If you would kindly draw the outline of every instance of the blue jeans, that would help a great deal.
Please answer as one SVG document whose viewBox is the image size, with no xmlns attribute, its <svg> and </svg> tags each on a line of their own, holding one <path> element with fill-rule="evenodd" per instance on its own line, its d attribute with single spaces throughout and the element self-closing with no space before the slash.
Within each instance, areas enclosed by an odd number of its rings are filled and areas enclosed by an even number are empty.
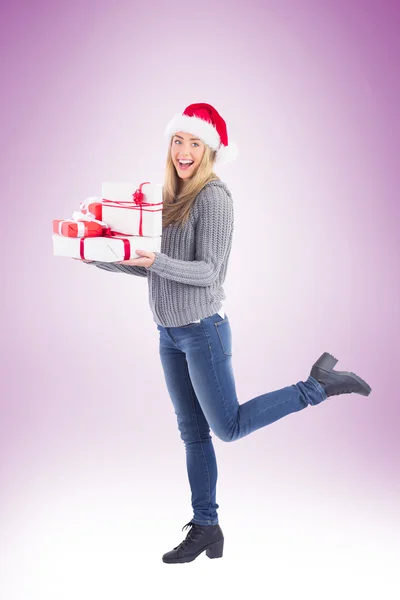
<svg viewBox="0 0 400 600">
<path fill-rule="evenodd" d="M 236 394 L 234 374 L 232 368 L 232 335 L 228 316 L 222 317 L 217 313 L 194 323 L 180 327 L 165 327 L 157 325 L 159 332 L 159 351 L 167 387 L 177 418 L 178 428 L 185 447 L 188 477 L 191 490 L 191 500 L 193 511 L 192 522 L 204 525 L 213 525 L 218 523 L 216 496 L 217 464 L 210 432 L 210 428 L 217 437 L 226 442 L 235 441 L 289 414 L 319 403 L 327 398 L 324 388 L 311 376 L 306 380 L 256 397 L 240 405 Z"/>
</svg>

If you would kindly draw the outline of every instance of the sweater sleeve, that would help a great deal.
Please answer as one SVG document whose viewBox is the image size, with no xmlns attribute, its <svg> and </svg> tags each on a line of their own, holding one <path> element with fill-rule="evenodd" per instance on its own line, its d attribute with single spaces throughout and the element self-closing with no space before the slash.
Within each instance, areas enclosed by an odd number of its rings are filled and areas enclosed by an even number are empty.
<svg viewBox="0 0 400 600">
<path fill-rule="evenodd" d="M 217 277 L 232 237 L 234 216 L 232 198 L 226 191 L 217 186 L 209 186 L 201 196 L 197 202 L 199 213 L 195 233 L 195 242 L 196 248 L 194 261 L 188 261 L 172 258 L 163 253 L 156 252 L 155 260 L 148 270 L 153 271 L 162 277 L 190 285 L 205 287 L 211 285 Z"/>
<path fill-rule="evenodd" d="M 147 277 L 147 268 L 145 267 L 119 264 L 115 263 L 111 263 L 96 261 L 91 261 L 86 264 L 92 265 L 104 270 L 111 272 L 120 272 L 124 273 L 138 276 L 143 277 Z"/>
</svg>

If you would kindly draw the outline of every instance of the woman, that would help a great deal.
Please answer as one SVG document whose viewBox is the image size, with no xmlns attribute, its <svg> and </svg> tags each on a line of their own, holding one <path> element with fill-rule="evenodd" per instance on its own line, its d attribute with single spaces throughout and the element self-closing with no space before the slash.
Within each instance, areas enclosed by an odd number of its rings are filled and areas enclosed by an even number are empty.
<svg viewBox="0 0 400 600">
<path fill-rule="evenodd" d="M 108 271 L 119 271 L 148 278 L 150 304 L 159 333 L 159 351 L 168 391 L 172 401 L 180 434 L 185 446 L 188 477 L 190 483 L 193 518 L 184 527 L 190 528 L 184 541 L 161 558 L 168 563 L 190 562 L 205 550 L 210 558 L 222 557 L 224 538 L 218 519 L 216 498 L 217 466 L 210 430 L 223 441 L 235 441 L 289 414 L 320 403 L 329 396 L 354 392 L 368 396 L 371 390 L 370 386 L 355 374 L 332 370 L 337 360 L 326 352 L 315 362 L 307 379 L 279 390 L 263 394 L 242 404 L 238 403 L 232 366 L 232 341 L 230 323 L 221 303 L 225 298 L 223 287 L 231 249 L 234 218 L 232 197 L 227 187 L 213 172 L 214 164 L 235 159 L 236 147 L 229 144 L 225 122 L 214 108 L 207 104 L 193 104 L 172 119 L 165 132 L 170 142 L 163 191 L 164 208 L 161 253 L 139 251 L 140 258 L 118 263 L 91 263 Z"/>
</svg>

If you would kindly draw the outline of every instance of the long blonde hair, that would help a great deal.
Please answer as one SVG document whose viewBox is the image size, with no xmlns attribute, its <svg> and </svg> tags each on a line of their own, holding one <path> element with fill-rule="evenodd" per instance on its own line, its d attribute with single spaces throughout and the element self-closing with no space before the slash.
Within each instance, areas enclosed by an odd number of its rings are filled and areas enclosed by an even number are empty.
<svg viewBox="0 0 400 600">
<path fill-rule="evenodd" d="M 171 145 L 168 152 L 163 190 L 163 213 L 162 224 L 163 228 L 172 223 L 182 225 L 186 223 L 189 217 L 191 207 L 196 197 L 203 187 L 211 180 L 221 180 L 213 171 L 216 154 L 208 145 L 205 145 L 205 150 L 201 161 L 194 175 L 184 183 L 178 175 L 171 156 Z"/>
</svg>

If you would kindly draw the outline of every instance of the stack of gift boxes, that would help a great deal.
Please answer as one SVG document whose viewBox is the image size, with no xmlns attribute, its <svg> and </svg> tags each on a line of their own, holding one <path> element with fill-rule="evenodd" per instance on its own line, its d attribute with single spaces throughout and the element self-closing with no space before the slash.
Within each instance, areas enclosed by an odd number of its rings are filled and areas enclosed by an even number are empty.
<svg viewBox="0 0 400 600">
<path fill-rule="evenodd" d="M 80 210 L 73 213 L 72 219 L 62 220 L 53 220 L 53 251 L 54 255 L 104 262 L 113 262 L 139 258 L 136 249 L 157 252 L 161 251 L 162 215 L 163 204 L 162 197 L 162 185 L 148 182 L 141 183 L 138 187 L 131 183 L 113 183 L 102 183 L 101 198 L 91 197 L 80 204 Z"/>
</svg>

